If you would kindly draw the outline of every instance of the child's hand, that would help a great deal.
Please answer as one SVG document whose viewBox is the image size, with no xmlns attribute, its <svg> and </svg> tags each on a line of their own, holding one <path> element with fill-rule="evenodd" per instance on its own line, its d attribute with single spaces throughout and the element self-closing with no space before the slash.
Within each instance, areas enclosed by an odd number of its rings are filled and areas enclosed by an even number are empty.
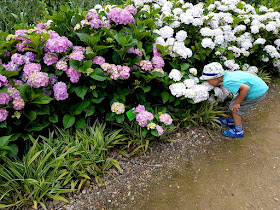
<svg viewBox="0 0 280 210">
<path fill-rule="evenodd" d="M 232 111 L 239 111 L 240 107 L 240 104 L 236 103 L 234 103 L 232 107 Z"/>
</svg>

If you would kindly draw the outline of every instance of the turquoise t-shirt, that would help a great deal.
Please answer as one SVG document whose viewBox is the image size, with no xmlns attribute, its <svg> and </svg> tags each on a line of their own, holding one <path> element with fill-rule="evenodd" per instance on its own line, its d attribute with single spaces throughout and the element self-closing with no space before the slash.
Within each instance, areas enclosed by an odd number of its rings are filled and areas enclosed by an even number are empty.
<svg viewBox="0 0 280 210">
<path fill-rule="evenodd" d="M 223 86 L 230 91 L 235 94 L 237 94 L 241 85 L 241 84 L 245 84 L 249 86 L 251 88 L 250 89 L 246 97 L 246 99 L 253 99 L 258 97 L 265 93 L 268 89 L 268 87 L 264 81 L 260 78 L 252 74 L 247 71 L 236 71 L 232 72 L 226 72 L 223 78 Z"/>
</svg>

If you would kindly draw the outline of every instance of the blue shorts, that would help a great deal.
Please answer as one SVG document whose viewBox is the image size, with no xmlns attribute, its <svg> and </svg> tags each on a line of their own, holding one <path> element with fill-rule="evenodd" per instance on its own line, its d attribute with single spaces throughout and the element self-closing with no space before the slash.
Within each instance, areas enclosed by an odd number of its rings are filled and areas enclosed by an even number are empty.
<svg viewBox="0 0 280 210">
<path fill-rule="evenodd" d="M 232 111 L 232 107 L 238 95 L 233 98 L 229 106 L 230 111 L 231 111 L 239 115 L 243 116 L 244 114 L 248 112 L 248 110 L 260 102 L 265 99 L 266 96 L 268 91 L 267 90 L 264 94 L 254 99 L 246 99 L 246 98 L 241 102 L 239 111 Z"/>
</svg>

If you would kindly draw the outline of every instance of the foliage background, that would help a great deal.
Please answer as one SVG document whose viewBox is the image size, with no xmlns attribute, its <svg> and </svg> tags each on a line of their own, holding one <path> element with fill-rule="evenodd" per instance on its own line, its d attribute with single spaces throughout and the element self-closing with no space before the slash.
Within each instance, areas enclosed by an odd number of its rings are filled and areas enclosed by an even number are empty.
<svg viewBox="0 0 280 210">
<path fill-rule="evenodd" d="M 83 10 L 87 10 L 92 9 L 94 5 L 99 4 L 103 5 L 108 3 L 113 4 L 120 4 L 123 2 L 120 0 L 58 0 L 23 0 L 25 1 L 19 0 L 0 0 L 0 31 L 12 32 L 14 31 L 13 26 L 17 24 L 23 23 L 29 25 L 36 24 L 38 21 L 43 19 L 44 13 L 51 15 L 58 11 L 60 6 L 67 4 L 73 9 L 79 8 Z M 254 4 L 257 5 L 262 4 L 260 0 L 245 0 L 246 3 Z M 205 0 L 189 0 L 188 2 L 195 4 L 198 2 L 205 2 Z M 267 0 L 267 4 L 271 1 Z"/>
</svg>

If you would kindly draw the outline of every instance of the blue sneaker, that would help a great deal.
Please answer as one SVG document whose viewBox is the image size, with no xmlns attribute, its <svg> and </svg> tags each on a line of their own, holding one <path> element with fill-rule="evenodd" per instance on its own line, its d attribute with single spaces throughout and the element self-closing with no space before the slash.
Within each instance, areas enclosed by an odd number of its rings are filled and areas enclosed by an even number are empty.
<svg viewBox="0 0 280 210">
<path fill-rule="evenodd" d="M 234 123 L 232 118 L 226 119 L 220 118 L 219 121 L 221 125 L 223 125 L 227 126 L 231 128 L 234 128 L 235 127 L 235 123 Z"/>
<path fill-rule="evenodd" d="M 239 131 L 234 128 L 232 129 L 230 129 L 223 132 L 223 135 L 227 137 L 235 137 L 237 138 L 244 137 L 244 132 L 243 128 L 241 131 Z"/>
</svg>

